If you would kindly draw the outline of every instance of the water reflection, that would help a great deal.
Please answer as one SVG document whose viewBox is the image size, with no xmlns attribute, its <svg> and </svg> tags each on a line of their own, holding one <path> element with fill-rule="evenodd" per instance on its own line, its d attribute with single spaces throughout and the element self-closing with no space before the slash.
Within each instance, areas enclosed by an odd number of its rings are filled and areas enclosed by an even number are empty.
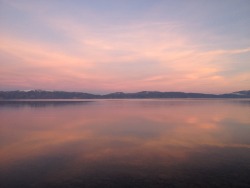
<svg viewBox="0 0 250 188">
<path fill-rule="evenodd" d="M 33 108 L 42 107 L 47 107 L 51 106 L 55 107 L 59 107 L 67 105 L 81 105 L 89 103 L 95 101 L 87 100 L 0 100 L 0 107 L 15 107 L 13 108 L 22 107 L 35 107 Z"/>
<path fill-rule="evenodd" d="M 1 181 L 4 187 L 48 187 L 231 187 L 242 187 L 250 185 L 248 174 L 250 174 L 250 108 L 248 100 L 99 100 L 92 102 L 68 103 L 59 107 L 54 105 L 37 105 L 26 105 L 15 108 L 9 108 L 7 104 L 0 104 L 1 133 L 0 152 Z"/>
</svg>

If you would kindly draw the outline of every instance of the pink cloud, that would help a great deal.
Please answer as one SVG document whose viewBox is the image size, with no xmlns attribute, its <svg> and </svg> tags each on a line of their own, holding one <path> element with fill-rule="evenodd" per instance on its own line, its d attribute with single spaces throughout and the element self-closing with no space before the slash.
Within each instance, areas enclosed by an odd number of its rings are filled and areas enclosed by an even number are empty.
<svg viewBox="0 0 250 188">
<path fill-rule="evenodd" d="M 26 39 L 16 33 L 16 36 L 2 32 L 0 38 L 1 41 L 0 50 L 12 57 L 16 58 L 14 63 L 2 62 L 0 71 L 3 79 L 0 82 L 2 88 L 6 88 L 11 82 L 13 87 L 30 87 L 34 86 L 42 88 L 54 88 L 72 90 L 87 90 L 91 91 L 98 90 L 112 91 L 119 90 L 127 91 L 144 90 L 175 90 L 209 92 L 221 92 L 221 87 L 226 91 L 232 91 L 238 88 L 247 89 L 249 84 L 249 72 L 245 71 L 232 75 L 227 76 L 220 73 L 229 69 L 229 65 L 231 61 L 228 55 L 235 55 L 250 52 L 249 48 L 229 50 L 221 49 L 206 50 L 203 45 L 201 46 L 187 34 L 182 31 L 183 24 L 170 22 L 136 22 L 125 25 L 114 25 L 102 24 L 94 26 L 89 23 L 84 24 L 71 19 L 58 16 L 54 17 L 37 12 L 29 6 L 16 3 L 10 3 L 15 7 L 35 17 L 52 30 L 59 33 L 70 41 L 62 47 L 54 43 L 47 41 Z M 145 66 L 147 61 L 150 66 Z M 21 85 L 15 80 L 20 80 Z"/>
</svg>

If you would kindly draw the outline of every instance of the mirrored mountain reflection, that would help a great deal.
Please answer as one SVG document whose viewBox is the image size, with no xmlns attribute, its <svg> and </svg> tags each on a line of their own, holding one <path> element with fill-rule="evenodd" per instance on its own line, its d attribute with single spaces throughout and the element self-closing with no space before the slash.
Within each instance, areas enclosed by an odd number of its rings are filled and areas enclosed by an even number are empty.
<svg viewBox="0 0 250 188">
<path fill-rule="evenodd" d="M 0 104 L 0 114 L 1 126 L 0 137 L 0 180 L 2 188 L 13 187 L 250 187 L 250 181 L 250 115 L 249 100 L 189 100 L 98 100 L 91 103 L 69 104 L 60 106 L 48 105 L 41 108 L 30 105 L 9 108 L 6 104 Z"/>
<path fill-rule="evenodd" d="M 87 104 L 94 101 L 86 99 L 87 100 L 68 100 L 61 99 L 57 100 L 0 100 L 0 106 L 3 107 L 10 107 L 8 108 L 15 107 L 13 108 L 22 107 L 35 107 L 33 108 L 42 107 L 49 107 L 47 106 L 59 107 L 68 105 L 72 106 L 73 105 L 80 105 Z"/>
</svg>

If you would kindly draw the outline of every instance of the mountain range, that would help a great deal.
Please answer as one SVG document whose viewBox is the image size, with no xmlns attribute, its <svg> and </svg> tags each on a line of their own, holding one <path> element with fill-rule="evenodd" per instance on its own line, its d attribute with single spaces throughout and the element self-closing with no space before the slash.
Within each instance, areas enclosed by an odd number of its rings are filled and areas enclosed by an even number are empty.
<svg viewBox="0 0 250 188">
<path fill-rule="evenodd" d="M 174 92 L 147 91 L 143 91 L 134 93 L 130 93 L 118 92 L 107 94 L 102 95 L 80 92 L 75 92 L 57 91 L 35 90 L 21 91 L 23 90 L 17 90 L 15 91 L 0 91 L 0 99 L 4 100 L 7 99 L 139 99 L 162 98 L 250 98 L 250 90 L 240 91 L 235 92 L 231 93 L 221 94 L 212 94 L 196 93 Z"/>
</svg>

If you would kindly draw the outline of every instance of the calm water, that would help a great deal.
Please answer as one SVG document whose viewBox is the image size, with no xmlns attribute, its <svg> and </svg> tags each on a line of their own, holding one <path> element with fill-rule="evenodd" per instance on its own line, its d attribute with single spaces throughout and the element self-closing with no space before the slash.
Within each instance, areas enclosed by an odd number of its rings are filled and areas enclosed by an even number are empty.
<svg viewBox="0 0 250 188">
<path fill-rule="evenodd" d="M 250 100 L 183 100 L 104 100 L 82 101 L 36 101 L 0 102 L 0 188 L 21 187 L 57 188 L 84 187 L 144 187 L 195 187 L 250 187 Z"/>
</svg>

